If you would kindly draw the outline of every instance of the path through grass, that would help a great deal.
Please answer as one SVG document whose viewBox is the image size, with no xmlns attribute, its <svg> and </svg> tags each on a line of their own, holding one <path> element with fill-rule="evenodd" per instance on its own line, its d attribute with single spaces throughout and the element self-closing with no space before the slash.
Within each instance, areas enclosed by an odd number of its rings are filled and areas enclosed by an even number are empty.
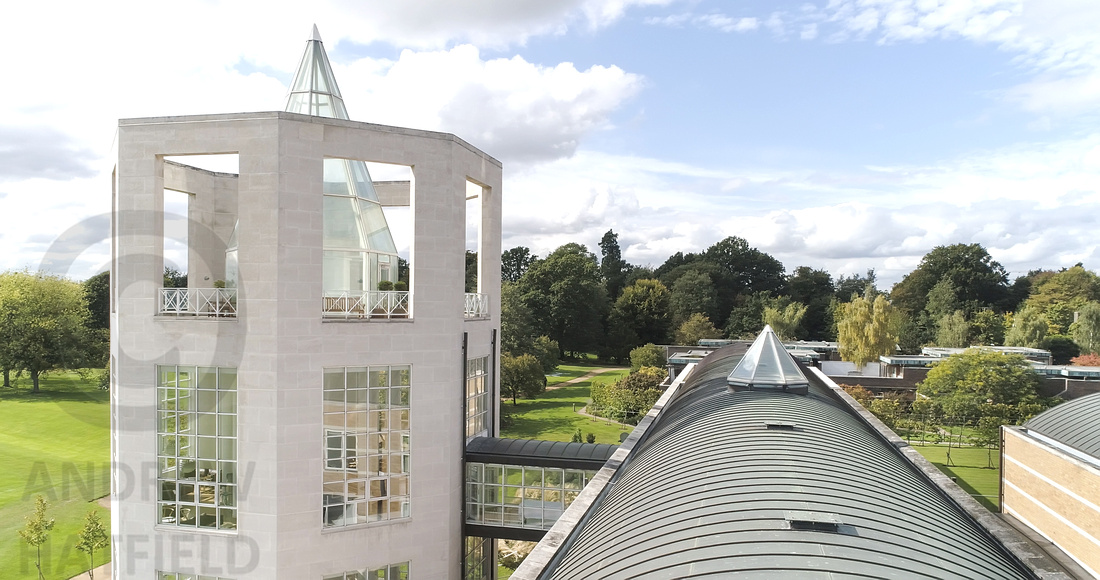
<svg viewBox="0 0 1100 580">
<path fill-rule="evenodd" d="M 959 486 L 969 493 L 986 508 L 994 512 L 999 511 L 999 483 L 1000 477 L 999 454 L 997 450 L 993 450 L 992 458 L 995 468 L 988 467 L 987 450 L 983 448 L 971 447 L 955 447 L 951 449 L 952 466 L 946 465 L 947 445 L 913 445 L 912 447 L 948 476 L 955 477 Z"/>
<path fill-rule="evenodd" d="M 99 511 L 103 522 L 109 526 L 109 512 L 93 500 L 109 494 L 109 393 L 98 389 L 94 377 L 84 382 L 76 373 L 56 373 L 43 379 L 39 394 L 30 393 L 29 379 L 13 380 L 13 388 L 0 388 L 0 542 L 0 579 L 36 578 L 33 552 L 16 533 L 25 525 L 24 516 L 32 514 L 35 494 L 42 493 L 50 503 L 47 516 L 57 521 L 49 539 L 42 547 L 43 571 L 46 578 L 68 578 L 88 569 L 88 557 L 74 547 L 86 513 L 93 509 Z M 109 561 L 109 549 L 96 554 L 96 565 Z"/>
<path fill-rule="evenodd" d="M 600 374 L 594 378 L 547 391 L 536 399 L 520 399 L 517 406 L 513 406 L 511 400 L 501 400 L 502 412 L 511 413 L 514 425 L 503 431 L 502 437 L 556 441 L 570 441 L 578 427 L 584 435 L 595 433 L 597 443 L 618 444 L 620 433 L 630 433 L 632 426 L 620 427 L 618 423 L 608 421 L 604 419 L 592 419 L 575 412 L 586 405 L 589 400 L 591 386 L 594 381 L 611 382 L 627 374 L 630 369 L 622 368 Z M 548 385 L 552 386 L 583 375 L 598 367 L 590 365 L 560 365 L 558 376 L 548 377 Z"/>
</svg>

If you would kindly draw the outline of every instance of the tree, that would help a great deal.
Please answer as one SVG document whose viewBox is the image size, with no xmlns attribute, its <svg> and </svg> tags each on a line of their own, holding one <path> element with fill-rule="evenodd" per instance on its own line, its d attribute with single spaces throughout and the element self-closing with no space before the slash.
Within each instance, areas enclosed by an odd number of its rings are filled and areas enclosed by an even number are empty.
<svg viewBox="0 0 1100 580">
<path fill-rule="evenodd" d="M 926 304 L 924 309 L 932 319 L 938 321 L 959 311 L 962 311 L 966 306 L 959 301 L 957 288 L 949 278 L 945 278 L 934 285 L 928 293 Z"/>
<path fill-rule="evenodd" d="M 759 334 L 763 327 L 763 319 L 764 309 L 774 301 L 771 293 L 766 291 L 754 294 L 739 296 L 735 305 L 728 314 L 725 332 L 730 338 L 748 338 Z"/>
<path fill-rule="evenodd" d="M 958 417 L 978 417 L 981 405 L 996 404 L 1015 406 L 1042 403 L 1038 391 L 1040 379 L 1023 356 L 1000 353 L 974 347 L 935 364 L 926 377 L 918 386 L 918 393 L 939 403 L 947 415 Z"/>
<path fill-rule="evenodd" d="M 1017 346 L 1033 348 L 1039 348 L 1047 333 L 1048 326 L 1044 315 L 1034 306 L 1026 306 L 1015 314 L 1011 327 L 1006 334 L 1004 342 L 1005 346 Z"/>
<path fill-rule="evenodd" d="M 108 330 L 110 319 L 110 271 L 104 271 L 89 278 L 82 283 L 89 312 L 88 326 L 93 329 Z"/>
<path fill-rule="evenodd" d="M 188 286 L 187 273 L 165 265 L 163 277 L 163 288 L 187 288 Z"/>
<path fill-rule="evenodd" d="M 891 291 L 891 301 L 895 307 L 906 312 L 911 316 L 925 309 L 930 291 L 943 280 L 949 280 L 957 292 L 957 301 L 966 304 L 972 304 L 976 307 L 992 307 L 1002 309 L 1009 296 L 1006 271 L 1000 264 L 994 260 L 980 244 L 956 244 L 948 246 L 937 246 L 923 257 L 917 268 L 905 276 Z"/>
<path fill-rule="evenodd" d="M 615 301 L 619 296 L 625 286 L 626 273 L 629 269 L 628 264 L 621 258 L 621 252 L 618 242 L 618 235 L 609 229 L 603 236 L 599 244 L 602 258 L 599 267 L 600 276 L 604 282 L 609 300 Z"/>
<path fill-rule="evenodd" d="M 0 326 L 0 360 L 6 369 L 27 371 L 31 377 L 34 392 L 39 392 L 39 377 L 50 370 L 83 368 L 94 353 L 87 331 L 88 312 L 83 289 L 79 284 L 57 276 L 24 272 L 7 272 L 0 276 L 0 309 L 4 319 Z"/>
<path fill-rule="evenodd" d="M 806 305 L 807 309 L 801 323 L 806 337 L 812 340 L 832 340 L 835 336 L 832 302 L 834 298 L 835 290 L 830 274 L 824 270 L 817 270 L 800 265 L 788 279 L 787 285 L 792 300 Z"/>
<path fill-rule="evenodd" d="M 501 358 L 501 384 L 502 392 L 513 399 L 513 406 L 517 405 L 517 398 L 522 396 L 526 398 L 535 397 L 545 389 L 545 376 L 542 371 L 542 367 L 537 359 L 529 354 L 514 356 L 505 353 Z"/>
<path fill-rule="evenodd" d="M 1100 277 L 1077 264 L 1073 267 L 1043 276 L 1036 276 L 1033 280 L 1033 291 L 1025 304 L 1039 309 L 1046 317 L 1051 333 L 1058 334 L 1067 332 L 1073 320 L 1073 313 L 1091 301 L 1100 301 Z"/>
<path fill-rule="evenodd" d="M 1077 356 L 1071 359 L 1071 364 L 1077 366 L 1100 366 L 1100 354 L 1094 353 L 1088 353 Z"/>
<path fill-rule="evenodd" d="M 43 495 L 39 494 L 35 498 L 35 508 L 33 514 L 25 517 L 26 522 L 24 528 L 18 531 L 19 536 L 30 546 L 36 550 L 36 556 L 35 565 L 38 572 L 39 580 L 44 580 L 41 563 L 41 545 L 48 541 L 50 532 L 54 526 L 54 520 L 45 518 L 48 505 Z"/>
<path fill-rule="evenodd" d="M 94 579 L 94 570 L 95 566 L 94 557 L 94 553 L 99 550 L 106 549 L 110 544 L 110 538 L 100 519 L 99 512 L 92 510 L 86 515 L 84 527 L 78 533 L 78 541 L 75 547 L 80 551 L 88 554 L 90 563 L 89 574 L 89 578 Z"/>
<path fill-rule="evenodd" d="M 1004 341 L 1006 317 L 988 309 L 975 312 L 970 322 L 972 339 L 970 344 L 979 345 L 1001 345 Z"/>
<path fill-rule="evenodd" d="M 842 303 L 846 303 L 852 300 L 854 296 L 862 296 L 872 298 L 879 293 L 876 284 L 877 277 L 874 269 L 868 269 L 865 276 L 854 275 L 850 277 L 840 276 L 836 283 L 836 299 Z"/>
<path fill-rule="evenodd" d="M 892 306 L 882 294 L 874 298 L 873 302 L 864 297 L 857 297 L 850 302 L 841 306 L 837 324 L 839 348 L 841 359 L 855 363 L 857 369 L 861 369 L 869 362 L 877 360 L 879 356 L 893 354 L 898 337 L 891 330 Z"/>
<path fill-rule="evenodd" d="M 602 321 L 608 309 L 606 292 L 598 274 L 595 256 L 579 244 L 571 243 L 558 248 L 545 259 L 534 264 L 523 276 L 518 283 L 523 301 L 532 314 L 537 332 L 546 335 L 559 343 L 561 350 L 577 353 L 594 350 L 601 341 L 603 333 Z"/>
<path fill-rule="evenodd" d="M 1071 327 L 1073 339 L 1084 353 L 1095 353 L 1100 352 L 1100 302 L 1088 302 L 1081 307 L 1078 312 L 1078 319 Z"/>
<path fill-rule="evenodd" d="M 937 346 L 945 347 L 964 348 L 969 346 L 970 324 L 967 320 L 965 314 L 960 310 L 956 310 L 954 313 L 943 315 L 937 324 L 936 341 Z"/>
<path fill-rule="evenodd" d="M 477 277 L 478 271 L 478 255 L 476 251 L 465 250 L 465 292 L 470 293 L 477 293 L 478 281 Z"/>
<path fill-rule="evenodd" d="M 660 368 L 665 366 L 667 362 L 665 354 L 665 349 L 652 343 L 637 347 L 630 351 L 631 372 L 637 372 L 644 367 L 651 367 Z"/>
<path fill-rule="evenodd" d="M 675 343 L 681 345 L 697 345 L 701 339 L 707 339 L 720 338 L 722 334 L 710 321 L 707 317 L 700 313 L 694 313 L 682 324 L 678 328 L 675 333 Z"/>
<path fill-rule="evenodd" d="M 537 260 L 537 257 L 531 254 L 529 248 L 520 246 L 508 250 L 502 253 L 501 263 L 502 269 L 502 281 L 509 282 L 518 282 L 523 275 Z"/>
<path fill-rule="evenodd" d="M 674 324 L 681 324 L 691 318 L 693 314 L 698 313 L 709 319 L 716 315 L 717 303 L 717 292 L 712 277 L 704 271 L 692 268 L 686 271 L 672 284 L 669 299 L 669 304 Z"/>
<path fill-rule="evenodd" d="M 624 289 L 614 305 L 613 310 L 617 320 L 630 325 L 640 343 L 663 343 L 667 341 L 670 322 L 669 299 L 670 291 L 658 280 L 642 280 Z"/>
<path fill-rule="evenodd" d="M 807 310 L 807 306 L 797 302 L 790 302 L 781 308 L 777 305 L 765 306 L 763 313 L 763 321 L 766 325 L 770 325 L 781 340 L 793 340 L 797 338 L 799 326 Z"/>
<path fill-rule="evenodd" d="M 560 349 L 557 342 L 544 335 L 535 338 L 531 353 L 538 360 L 545 375 L 555 371 L 560 361 L 559 356 Z"/>
<path fill-rule="evenodd" d="M 1064 365 L 1068 364 L 1072 358 L 1082 354 L 1079 347 L 1070 336 L 1057 334 L 1058 335 L 1047 335 L 1040 347 L 1051 352 L 1053 364 L 1060 365 Z"/>
<path fill-rule="evenodd" d="M 501 351 L 505 353 L 519 354 L 532 353 L 536 334 L 533 316 L 522 299 L 521 291 L 516 284 L 505 282 L 501 288 L 501 312 L 500 317 L 501 331 Z"/>
</svg>

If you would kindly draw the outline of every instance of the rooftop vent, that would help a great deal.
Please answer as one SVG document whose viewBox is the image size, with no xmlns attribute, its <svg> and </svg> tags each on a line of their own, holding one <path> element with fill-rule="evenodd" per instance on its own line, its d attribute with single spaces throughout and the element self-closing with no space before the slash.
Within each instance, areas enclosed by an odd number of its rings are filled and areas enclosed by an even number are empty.
<svg viewBox="0 0 1100 580">
<path fill-rule="evenodd" d="M 788 422 L 765 422 L 765 428 L 769 430 L 792 431 L 796 431 L 796 424 Z"/>
<path fill-rule="evenodd" d="M 788 529 L 795 530 L 845 534 L 850 535 L 856 535 L 854 527 L 844 524 L 838 514 L 806 511 L 785 511 L 785 519 Z"/>
</svg>

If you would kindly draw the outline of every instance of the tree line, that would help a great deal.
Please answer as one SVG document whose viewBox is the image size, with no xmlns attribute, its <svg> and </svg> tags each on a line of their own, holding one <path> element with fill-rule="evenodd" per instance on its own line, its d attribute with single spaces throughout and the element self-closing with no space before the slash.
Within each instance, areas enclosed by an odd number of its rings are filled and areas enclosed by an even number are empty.
<svg viewBox="0 0 1100 580">
<path fill-rule="evenodd" d="M 38 392 L 41 376 L 54 371 L 105 367 L 107 360 L 109 333 L 109 273 L 104 272 L 79 283 L 59 276 L 25 271 L 0 272 L 0 366 L 3 372 L 3 387 L 11 387 L 11 377 L 26 374 L 31 379 L 33 392 Z"/>
<path fill-rule="evenodd" d="M 975 345 L 1025 346 L 1050 349 L 1059 365 L 1100 349 L 1100 277 L 1080 265 L 1059 270 L 1035 270 L 1010 282 L 1006 271 L 979 243 L 938 246 L 924 256 L 918 266 L 886 293 L 877 287 L 875 272 L 834 279 L 827 271 L 801 265 L 788 274 L 782 262 L 733 235 L 698 253 L 675 253 L 656 269 L 624 261 L 616 232 L 609 231 L 600 240 L 598 256 L 583 245 L 569 242 L 542 258 L 525 247 L 511 248 L 502 254 L 502 340 L 520 336 L 519 342 L 531 343 L 532 337 L 543 336 L 557 345 L 559 358 L 591 352 L 610 362 L 625 362 L 633 348 L 649 343 L 696 344 L 700 338 L 750 338 L 768 324 L 785 340 L 839 341 L 845 360 L 872 361 L 882 354 L 919 352 L 923 346 L 965 347 Z"/>
</svg>

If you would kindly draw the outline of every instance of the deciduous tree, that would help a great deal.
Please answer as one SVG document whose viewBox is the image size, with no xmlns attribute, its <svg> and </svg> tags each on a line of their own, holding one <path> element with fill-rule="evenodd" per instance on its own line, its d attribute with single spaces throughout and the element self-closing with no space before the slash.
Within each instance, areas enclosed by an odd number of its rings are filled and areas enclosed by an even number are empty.
<svg viewBox="0 0 1100 580">
<path fill-rule="evenodd" d="M 88 555 L 90 564 L 89 571 L 89 578 L 94 580 L 95 561 L 94 556 L 95 552 L 108 548 L 110 544 L 110 535 L 102 524 L 98 511 L 92 510 L 86 515 L 84 527 L 78 532 L 78 541 L 75 547 Z"/>
<path fill-rule="evenodd" d="M 47 519 L 46 514 L 48 503 L 43 495 L 39 494 L 35 496 L 35 508 L 33 514 L 25 517 L 25 527 L 18 531 L 19 536 L 31 547 L 35 549 L 36 557 L 35 564 L 38 574 L 39 580 L 44 580 L 41 557 L 41 545 L 48 541 L 50 531 L 54 528 L 54 519 Z"/>
<path fill-rule="evenodd" d="M 1048 327 L 1045 317 L 1040 311 L 1038 307 L 1032 306 L 1025 306 L 1013 316 L 1012 326 L 1006 334 L 1004 342 L 1006 346 L 1014 346 L 1034 348 L 1039 348 L 1046 336 Z"/>
<path fill-rule="evenodd" d="M 840 307 L 841 313 L 838 319 L 838 339 L 841 358 L 854 363 L 860 369 L 869 362 L 877 360 L 879 356 L 893 354 L 898 339 L 892 331 L 892 306 L 882 294 L 874 298 L 873 302 L 863 297 L 858 297 Z"/>
<path fill-rule="evenodd" d="M 617 319 L 629 324 L 641 343 L 663 343 L 667 341 L 671 320 L 669 308 L 669 290 L 658 280 L 641 280 L 634 284 L 625 288 L 614 304 L 613 311 Z"/>
<path fill-rule="evenodd" d="M 781 340 L 793 340 L 798 338 L 800 324 L 807 310 L 807 306 L 797 302 L 790 302 L 781 307 L 777 304 L 765 306 L 763 314 L 763 321 L 766 325 L 770 325 Z"/>
<path fill-rule="evenodd" d="M 509 282 L 518 282 L 523 275 L 537 260 L 536 256 L 532 255 L 529 248 L 520 246 L 510 249 L 502 253 L 501 265 L 502 267 L 502 281 Z"/>
<path fill-rule="evenodd" d="M 6 368 L 14 370 L 26 370 L 31 377 L 34 392 L 39 392 L 39 378 L 43 373 L 57 369 L 75 369 L 84 367 L 95 352 L 90 342 L 87 328 L 88 312 L 83 288 L 77 283 L 57 276 L 24 272 L 7 272 L 0 276 L 0 358 Z"/>
<path fill-rule="evenodd" d="M 938 246 L 923 257 L 917 268 L 905 276 L 891 291 L 891 300 L 895 307 L 914 315 L 925 309 L 929 293 L 935 285 L 948 279 L 956 289 L 958 302 L 972 304 L 976 307 L 993 307 L 1000 310 L 1009 297 L 1007 275 L 1002 265 L 994 260 L 980 244 L 956 244 L 948 246 Z"/>
<path fill-rule="evenodd" d="M 608 303 L 606 293 L 598 274 L 595 256 L 581 245 L 570 243 L 558 248 L 544 260 L 535 263 L 518 282 L 523 301 L 533 315 L 537 332 L 557 341 L 563 350 L 576 353 L 593 351 L 599 344 L 603 334 L 602 322 L 608 310 Z"/>
<path fill-rule="evenodd" d="M 675 343 L 682 345 L 697 345 L 701 339 L 709 339 L 720 338 L 722 334 L 710 321 L 707 317 L 700 313 L 694 313 L 675 331 Z"/>
<path fill-rule="evenodd" d="M 935 364 L 926 377 L 918 386 L 918 393 L 939 403 L 948 416 L 977 418 L 981 406 L 985 404 L 1000 404 L 1012 406 L 1035 404 L 1043 402 L 1038 393 L 1040 379 L 1023 356 L 1000 353 L 974 347 Z"/>
<path fill-rule="evenodd" d="M 1078 311 L 1078 319 L 1071 328 L 1073 338 L 1083 353 L 1095 353 L 1100 352 L 1100 302 L 1087 302 Z"/>
<path fill-rule="evenodd" d="M 517 405 L 517 397 L 523 397 L 528 398 L 538 396 L 545 388 L 545 376 L 542 371 L 542 366 L 534 356 L 527 354 L 516 356 L 506 354 L 501 357 L 501 384 L 502 392 L 513 399 L 513 405 Z"/>
</svg>

